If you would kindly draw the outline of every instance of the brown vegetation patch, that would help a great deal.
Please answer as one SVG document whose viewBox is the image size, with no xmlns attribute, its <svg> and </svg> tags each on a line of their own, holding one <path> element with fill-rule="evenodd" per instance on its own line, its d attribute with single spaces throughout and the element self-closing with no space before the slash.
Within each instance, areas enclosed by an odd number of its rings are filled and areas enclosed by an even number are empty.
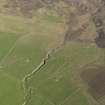
<svg viewBox="0 0 105 105">
<path fill-rule="evenodd" d="M 91 67 L 85 70 L 81 73 L 81 77 L 85 82 L 88 86 L 88 90 L 89 92 L 93 97 L 94 98 L 97 100 L 98 99 L 99 99 L 105 95 L 105 67 L 95 66 L 97 67 Z"/>
<path fill-rule="evenodd" d="M 98 36 L 95 40 L 96 43 L 99 48 L 105 48 L 105 32 L 104 31 L 100 29 L 97 33 L 98 33 Z"/>
<path fill-rule="evenodd" d="M 32 11 L 34 10 L 42 7 L 42 4 L 38 1 L 40 0 L 6 0 L 6 2 L 4 6 L 4 8 L 8 8 L 12 11 L 13 11 L 15 10 L 13 9 L 18 10 L 19 9 L 22 14 L 27 17 L 32 17 Z M 15 11 L 17 12 L 19 11 Z"/>
</svg>

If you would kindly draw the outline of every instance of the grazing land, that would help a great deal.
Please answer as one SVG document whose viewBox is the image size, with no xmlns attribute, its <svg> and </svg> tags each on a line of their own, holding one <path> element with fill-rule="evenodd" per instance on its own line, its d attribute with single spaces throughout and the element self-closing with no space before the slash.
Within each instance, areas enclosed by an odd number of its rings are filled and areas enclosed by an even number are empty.
<svg viewBox="0 0 105 105">
<path fill-rule="evenodd" d="M 104 26 L 105 20 L 104 13 L 103 0 L 98 1 L 96 0 L 81 0 L 81 2 L 78 0 L 49 0 L 51 1 L 45 0 L 0 0 L 0 105 L 105 105 L 105 46 L 105 24 Z"/>
</svg>

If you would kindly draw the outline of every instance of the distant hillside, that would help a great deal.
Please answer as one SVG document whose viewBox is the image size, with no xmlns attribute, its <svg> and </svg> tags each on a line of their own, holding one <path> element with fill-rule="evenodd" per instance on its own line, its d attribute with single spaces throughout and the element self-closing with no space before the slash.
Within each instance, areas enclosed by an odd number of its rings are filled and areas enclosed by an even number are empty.
<svg viewBox="0 0 105 105">
<path fill-rule="evenodd" d="M 99 47 L 105 47 L 104 41 L 105 43 L 105 38 L 100 39 L 100 33 L 102 34 L 103 32 L 103 36 L 105 36 L 104 30 L 105 30 L 104 24 L 105 22 L 105 15 L 104 0 L 2 0 L 1 7 L 1 13 L 6 14 L 21 16 L 23 16 L 26 18 L 31 18 L 35 16 L 35 11 L 39 10 L 41 8 L 45 8 L 49 10 L 50 9 L 55 11 L 59 15 L 65 18 L 64 19 L 64 20 L 67 27 L 67 31 L 66 31 L 64 39 L 64 43 L 67 41 L 73 40 L 78 41 L 82 41 L 94 43 L 95 41 L 96 43 Z M 100 26 L 98 25 L 97 27 L 97 24 L 102 24 Z M 101 32 L 99 31 L 100 27 L 102 32 Z M 100 22 L 101 20 L 101 23 Z"/>
</svg>

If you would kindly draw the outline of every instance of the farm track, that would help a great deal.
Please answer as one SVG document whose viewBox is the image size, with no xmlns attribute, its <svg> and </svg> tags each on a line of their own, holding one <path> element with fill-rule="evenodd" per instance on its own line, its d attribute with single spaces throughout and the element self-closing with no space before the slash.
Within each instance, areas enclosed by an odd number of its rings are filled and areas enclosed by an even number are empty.
<svg viewBox="0 0 105 105">
<path fill-rule="evenodd" d="M 4 56 L 0 61 L 0 65 L 2 65 L 2 64 L 5 60 L 13 51 L 16 46 L 16 45 L 21 39 L 22 38 L 27 37 L 25 36 L 30 36 L 28 35 L 22 35 L 24 36 L 20 36 L 19 39 L 18 37 L 12 46 L 10 47 L 8 52 L 6 52 L 8 53 L 4 55 Z"/>
<path fill-rule="evenodd" d="M 61 45 L 48 51 L 47 53 L 38 66 L 30 73 L 23 77 L 25 78 L 22 79 L 22 83 L 25 95 L 24 98 L 24 103 L 23 101 L 22 105 L 28 105 L 29 100 L 30 102 L 31 97 L 32 89 L 28 84 L 28 80 L 29 80 L 39 71 L 41 71 L 41 67 L 42 68 L 46 65 L 48 60 L 50 59 L 51 55 L 58 51 L 63 45 L 61 43 Z"/>
</svg>

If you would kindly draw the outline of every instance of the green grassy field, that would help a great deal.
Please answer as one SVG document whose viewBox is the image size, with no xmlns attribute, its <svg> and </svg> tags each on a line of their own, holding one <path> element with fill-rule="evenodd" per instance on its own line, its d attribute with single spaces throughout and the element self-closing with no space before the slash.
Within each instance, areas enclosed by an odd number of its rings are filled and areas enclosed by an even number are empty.
<svg viewBox="0 0 105 105">
<path fill-rule="evenodd" d="M 86 92 L 86 88 L 82 81 L 80 77 L 80 74 L 83 68 L 83 66 L 89 63 L 94 62 L 93 64 L 99 64 L 105 61 L 103 60 L 104 54 L 102 50 L 97 48 L 93 45 L 84 45 L 80 43 L 70 43 L 67 45 L 63 47 L 65 48 L 59 49 L 61 50 L 54 54 L 53 54 L 50 60 L 48 60 L 47 64 L 38 72 L 34 75 L 33 75 L 32 79 L 29 80 L 29 85 L 33 90 L 31 98 L 29 105 L 94 105 L 95 103 L 91 96 Z"/>
<path fill-rule="evenodd" d="M 39 13 L 33 18 L 32 19 L 28 19 L 20 17 L 5 15 L 0 15 L 0 105 L 24 105 L 24 98 L 25 94 L 29 92 L 27 91 L 26 90 L 24 94 L 23 83 L 22 81 L 25 76 L 33 71 L 40 63 L 47 53 L 50 50 L 55 48 L 61 44 L 63 40 L 64 36 L 65 29 L 65 25 L 61 17 L 52 14 L 52 12 L 48 14 Z M 51 56 L 43 67 L 28 80 L 28 85 L 32 90 L 32 92 L 28 101 L 27 105 L 95 105 L 95 100 L 88 94 L 87 89 L 87 88 L 81 79 L 80 76 L 81 71 L 85 68 L 82 68 L 87 64 L 95 61 L 95 64 L 103 64 L 103 66 L 105 61 L 104 57 L 105 57 L 104 49 L 97 48 L 94 44 L 90 44 L 74 42 L 70 42 L 63 46 L 56 52 L 51 54 Z"/>
<path fill-rule="evenodd" d="M 62 21 L 56 21 L 56 17 L 52 16 L 50 20 L 50 18 L 49 16 L 47 17 L 42 14 L 42 16 L 38 16 L 39 18 L 41 17 L 41 19 L 26 19 L 18 17 L 9 16 L 1 15 L 0 18 L 0 63 L 0 84 L 1 82 L 0 91 L 0 105 L 22 105 L 25 93 L 24 93 L 22 81 L 23 77 L 32 71 L 38 65 L 49 49 L 54 47 L 61 43 L 63 36 L 62 34 L 64 25 L 63 25 Z M 60 36 L 61 36 L 59 39 L 57 38 Z"/>
</svg>

